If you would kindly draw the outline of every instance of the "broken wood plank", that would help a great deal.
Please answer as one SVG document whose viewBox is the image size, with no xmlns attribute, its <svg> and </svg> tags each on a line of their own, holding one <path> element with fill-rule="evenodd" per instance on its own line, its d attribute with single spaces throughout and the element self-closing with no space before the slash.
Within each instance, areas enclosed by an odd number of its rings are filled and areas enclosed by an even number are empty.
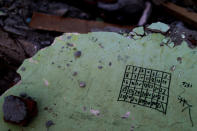
<svg viewBox="0 0 197 131">
<path fill-rule="evenodd" d="M 65 18 L 58 16 L 51 15 L 40 13 L 34 12 L 33 15 L 32 20 L 30 23 L 30 27 L 36 29 L 44 30 L 61 32 L 70 33 L 75 32 L 82 33 L 86 33 L 94 31 L 105 31 L 112 30 L 110 31 L 115 32 L 118 30 L 132 30 L 133 28 L 133 26 L 122 26 L 114 24 L 110 24 L 102 22 L 94 21 L 83 20 L 74 18 Z"/>
<path fill-rule="evenodd" d="M 166 2 L 168 3 L 162 3 L 162 6 L 165 8 L 176 17 L 185 22 L 195 27 L 196 29 L 197 27 L 197 13 L 189 11 L 186 9 L 182 7 L 176 5 L 170 2 Z"/>
</svg>

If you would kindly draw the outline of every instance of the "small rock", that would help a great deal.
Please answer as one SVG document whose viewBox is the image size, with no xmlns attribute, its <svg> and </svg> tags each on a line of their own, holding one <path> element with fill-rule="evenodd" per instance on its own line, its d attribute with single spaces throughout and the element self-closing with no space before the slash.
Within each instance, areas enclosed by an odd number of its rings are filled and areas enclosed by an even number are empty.
<svg viewBox="0 0 197 131">
<path fill-rule="evenodd" d="M 81 55 L 82 54 L 81 51 L 76 51 L 74 54 L 75 58 L 79 58 Z"/>
<path fill-rule="evenodd" d="M 98 69 L 102 69 L 104 67 L 102 66 L 98 66 Z"/>
<path fill-rule="evenodd" d="M 182 58 L 181 57 L 177 57 L 177 61 L 181 64 L 182 62 Z"/>
<path fill-rule="evenodd" d="M 85 86 L 86 88 L 86 83 L 85 82 L 81 82 L 79 83 L 80 87 L 84 88 Z"/>
<path fill-rule="evenodd" d="M 52 126 L 53 124 L 54 126 L 54 122 L 51 120 L 47 121 L 45 124 L 46 128 L 48 128 Z"/>
<path fill-rule="evenodd" d="M 20 97 L 11 95 L 6 97 L 5 96 L 5 100 L 3 106 L 4 120 L 7 122 L 15 124 L 24 126 L 28 124 L 29 120 L 30 120 L 37 115 L 38 110 L 37 109 L 37 104 L 34 100 Z"/>
<path fill-rule="evenodd" d="M 147 27 L 147 29 L 153 31 L 154 32 L 158 32 L 165 33 L 170 29 L 169 25 L 159 22 L 155 22 L 157 23 L 153 23 Z"/>
</svg>

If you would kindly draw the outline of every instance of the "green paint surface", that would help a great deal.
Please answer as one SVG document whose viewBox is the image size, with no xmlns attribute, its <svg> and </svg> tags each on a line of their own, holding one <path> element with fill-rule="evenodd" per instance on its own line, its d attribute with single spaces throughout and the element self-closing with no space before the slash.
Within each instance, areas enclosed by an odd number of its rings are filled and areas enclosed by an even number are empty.
<svg viewBox="0 0 197 131">
<path fill-rule="evenodd" d="M 129 131 L 133 130 L 138 131 L 154 131 L 158 130 L 171 131 L 196 131 L 197 123 L 197 82 L 196 78 L 197 72 L 197 49 L 192 49 L 188 48 L 187 43 L 183 41 L 182 45 L 171 48 L 165 45 L 159 46 L 165 38 L 163 35 L 154 33 L 143 37 L 137 40 L 129 39 L 120 35 L 115 33 L 97 32 L 98 33 L 80 34 L 66 34 L 55 39 L 53 45 L 38 52 L 32 59 L 26 59 L 18 71 L 22 78 L 21 82 L 9 90 L 1 96 L 0 105 L 2 107 L 5 96 L 12 95 L 18 95 L 23 92 L 34 98 L 38 102 L 39 113 L 27 127 L 20 127 L 6 123 L 2 119 L 3 115 L 2 108 L 0 108 L 0 123 L 1 131 L 6 131 L 10 129 L 14 131 L 46 131 L 45 122 L 51 120 L 56 124 L 49 128 L 49 131 Z M 118 99 L 126 67 L 128 65 L 139 66 L 139 67 L 167 72 L 171 74 L 171 83 L 169 89 L 169 93 L 168 104 L 166 114 L 142 105 L 134 104 L 122 101 L 117 101 Z M 192 106 L 183 110 L 186 106 L 178 100 L 179 96 L 187 101 Z M 77 51 L 82 51 L 81 57 L 77 58 L 73 55 Z M 188 82 L 193 87 L 184 87 L 182 82 Z M 86 87 L 80 87 L 80 82 L 85 82 Z M 191 123 L 189 109 L 191 114 L 192 121 Z M 20 70 L 25 67 L 25 71 Z M 72 74 L 77 71 L 77 75 Z M 73 44 L 73 47 L 67 46 Z M 176 59 L 180 57 L 181 61 Z M 47 106 L 48 110 L 45 110 Z"/>
<path fill-rule="evenodd" d="M 158 31 L 165 33 L 170 29 L 169 25 L 165 24 L 166 23 L 157 22 L 155 23 L 153 23 L 147 27 L 148 29 Z"/>
<path fill-rule="evenodd" d="M 135 34 L 140 35 L 144 35 L 145 31 L 144 33 L 144 27 L 137 27 L 132 30 Z"/>
</svg>

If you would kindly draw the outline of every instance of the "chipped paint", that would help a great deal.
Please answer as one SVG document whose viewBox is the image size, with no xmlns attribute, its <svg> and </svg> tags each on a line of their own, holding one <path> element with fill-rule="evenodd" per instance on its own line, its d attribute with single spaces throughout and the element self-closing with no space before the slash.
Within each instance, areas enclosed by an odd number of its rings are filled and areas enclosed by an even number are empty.
<svg viewBox="0 0 197 131">
<path fill-rule="evenodd" d="M 144 35 L 145 31 L 144 32 L 144 27 L 137 27 L 133 29 L 132 32 L 137 35 L 142 35 L 140 36 Z"/>
<path fill-rule="evenodd" d="M 122 116 L 120 117 L 124 119 L 125 119 L 129 117 L 130 113 L 131 112 L 127 112 Z"/>
<path fill-rule="evenodd" d="M 49 86 L 49 84 L 48 79 L 47 81 L 44 77 L 43 79 L 45 86 Z"/>
<path fill-rule="evenodd" d="M 30 63 L 38 64 L 38 61 L 34 60 L 31 58 L 29 60 Z"/>
<path fill-rule="evenodd" d="M 165 33 L 170 29 L 169 25 L 159 22 L 155 22 L 157 23 L 153 23 L 146 28 L 149 29 L 149 30 L 158 32 Z"/>
<path fill-rule="evenodd" d="M 96 115 L 94 116 L 99 116 L 100 115 L 100 111 L 98 110 L 90 109 L 91 114 Z"/>
</svg>

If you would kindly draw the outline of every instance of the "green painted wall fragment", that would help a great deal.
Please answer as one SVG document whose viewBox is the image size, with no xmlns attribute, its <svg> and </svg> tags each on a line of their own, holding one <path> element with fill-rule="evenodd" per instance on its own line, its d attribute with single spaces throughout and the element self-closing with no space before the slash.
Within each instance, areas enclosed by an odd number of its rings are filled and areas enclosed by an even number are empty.
<svg viewBox="0 0 197 131">
<path fill-rule="evenodd" d="M 158 130 L 175 131 L 196 130 L 197 122 L 197 83 L 196 79 L 197 69 L 197 49 L 190 49 L 185 41 L 180 45 L 170 49 L 167 45 L 159 46 L 166 37 L 158 33 L 149 34 L 137 40 L 129 39 L 120 35 L 115 33 L 97 32 L 98 33 L 80 34 L 66 34 L 56 38 L 52 46 L 46 48 L 40 51 L 32 58 L 25 60 L 18 71 L 22 78 L 21 82 L 3 94 L 0 100 L 0 106 L 2 107 L 4 97 L 10 95 L 19 95 L 22 91 L 33 97 L 38 102 L 39 114 L 27 127 L 20 127 L 6 123 L 0 118 L 0 126 L 2 131 L 10 129 L 14 131 L 46 131 L 45 123 L 51 119 L 55 124 L 48 129 L 51 131 L 93 131 L 128 131 L 132 130 L 139 131 L 154 131 Z M 74 54 L 77 51 L 81 51 L 80 57 L 76 58 Z M 4 116 L 0 107 L 0 117 Z M 25 67 L 25 71 L 20 69 Z"/>
<path fill-rule="evenodd" d="M 132 30 L 135 34 L 140 35 L 144 35 L 145 31 L 144 33 L 144 27 L 137 27 Z"/>
<path fill-rule="evenodd" d="M 153 23 L 147 27 L 147 28 L 151 30 L 160 32 L 165 33 L 171 28 L 166 24 L 159 22 L 155 22 L 157 23 Z"/>
</svg>

